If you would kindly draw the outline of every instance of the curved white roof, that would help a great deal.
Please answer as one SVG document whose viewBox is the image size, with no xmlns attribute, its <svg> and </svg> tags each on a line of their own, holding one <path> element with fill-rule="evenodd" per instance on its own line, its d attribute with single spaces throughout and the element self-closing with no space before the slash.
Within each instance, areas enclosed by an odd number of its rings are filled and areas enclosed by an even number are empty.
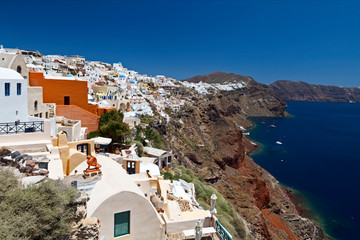
<svg viewBox="0 0 360 240">
<path fill-rule="evenodd" d="M 4 68 L 0 67 L 0 79 L 10 80 L 14 79 L 19 80 L 24 80 L 24 79 L 19 73 L 14 70 L 8 68 Z"/>
<path fill-rule="evenodd" d="M 108 198 L 120 192 L 125 191 L 132 192 L 137 194 L 145 198 L 139 187 L 135 183 L 122 167 L 121 165 L 110 158 L 100 155 L 96 155 L 99 164 L 101 165 L 102 176 L 100 181 L 96 183 L 94 188 L 91 193 L 90 198 L 87 204 L 87 210 L 88 216 L 91 216 L 100 205 Z M 76 169 L 80 174 L 87 168 L 87 164 L 85 160 L 78 166 L 73 171 L 70 175 L 74 174 Z"/>
</svg>

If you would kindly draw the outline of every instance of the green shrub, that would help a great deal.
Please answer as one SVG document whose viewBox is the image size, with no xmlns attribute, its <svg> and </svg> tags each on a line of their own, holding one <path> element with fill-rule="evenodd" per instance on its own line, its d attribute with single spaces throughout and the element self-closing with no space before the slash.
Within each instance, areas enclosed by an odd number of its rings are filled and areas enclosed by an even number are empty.
<svg viewBox="0 0 360 240">
<path fill-rule="evenodd" d="M 136 140 L 130 142 L 132 143 L 129 144 L 133 145 L 131 144 L 136 144 L 137 148 L 137 153 L 139 157 L 142 157 L 144 152 L 144 147 L 142 143 L 138 141 L 134 141 Z"/>
<path fill-rule="evenodd" d="M 141 121 L 141 123 L 149 124 L 149 123 L 153 122 L 154 118 L 153 116 L 147 115 L 139 115 L 139 117 Z"/>
<path fill-rule="evenodd" d="M 22 186 L 13 173 L 7 170 L 0 170 L 0 217 L 1 221 L 0 228 L 0 239 L 66 239 L 70 235 L 71 229 L 71 222 L 74 211 L 73 205 L 76 198 L 76 192 L 73 188 L 64 186 L 59 182 L 51 180 L 26 187 Z"/>
<path fill-rule="evenodd" d="M 98 131 L 94 131 L 92 132 L 91 132 L 87 134 L 87 139 L 88 139 L 94 138 L 99 137 L 103 135 Z"/>
<path fill-rule="evenodd" d="M 191 182 L 193 181 L 195 176 L 194 176 L 193 172 L 189 169 L 186 169 L 186 168 L 182 166 L 180 169 L 180 170 L 182 173 L 182 179 L 187 182 Z"/>
<path fill-rule="evenodd" d="M 173 180 L 174 178 L 174 176 L 169 172 L 164 172 L 163 177 L 165 178 L 163 179 L 168 179 Z"/>
</svg>

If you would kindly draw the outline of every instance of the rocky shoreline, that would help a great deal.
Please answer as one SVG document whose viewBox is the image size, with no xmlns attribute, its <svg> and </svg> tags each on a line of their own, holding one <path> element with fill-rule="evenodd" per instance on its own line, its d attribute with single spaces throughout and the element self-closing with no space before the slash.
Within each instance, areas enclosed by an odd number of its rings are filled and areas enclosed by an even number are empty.
<svg viewBox="0 0 360 240">
<path fill-rule="evenodd" d="M 192 170 L 199 179 L 203 179 L 205 183 L 210 184 L 218 190 L 231 204 L 246 224 L 249 233 L 246 239 L 329 239 L 322 230 L 310 220 L 301 216 L 294 203 L 280 184 L 271 174 L 256 164 L 248 154 L 257 148 L 250 140 L 243 135 L 244 129 L 250 129 L 253 125 L 248 119 L 255 116 L 284 117 L 291 116 L 285 111 L 286 103 L 275 95 L 268 86 L 256 82 L 249 77 L 246 83 L 243 76 L 239 78 L 247 87 L 229 91 L 218 91 L 208 95 L 203 95 L 190 88 L 184 88 L 177 97 L 186 99 L 189 103 L 180 112 L 172 114 L 169 123 L 160 118 L 153 125 L 167 140 L 169 148 L 173 150 L 180 164 Z M 219 79 L 224 78 L 236 82 L 237 74 L 218 73 L 197 77 L 195 81 L 207 82 L 207 79 Z"/>
</svg>

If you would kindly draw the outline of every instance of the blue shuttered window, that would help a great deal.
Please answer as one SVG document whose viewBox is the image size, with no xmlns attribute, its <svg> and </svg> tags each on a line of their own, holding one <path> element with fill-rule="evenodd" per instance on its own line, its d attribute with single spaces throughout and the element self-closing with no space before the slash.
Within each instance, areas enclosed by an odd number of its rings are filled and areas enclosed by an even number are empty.
<svg viewBox="0 0 360 240">
<path fill-rule="evenodd" d="M 5 96 L 10 96 L 10 83 L 5 83 Z"/>
<path fill-rule="evenodd" d="M 116 237 L 128 234 L 130 233 L 130 211 L 125 211 L 127 212 L 116 213 L 114 216 L 114 237 Z"/>
<path fill-rule="evenodd" d="M 17 95 L 21 95 L 21 83 L 17 83 Z"/>
</svg>

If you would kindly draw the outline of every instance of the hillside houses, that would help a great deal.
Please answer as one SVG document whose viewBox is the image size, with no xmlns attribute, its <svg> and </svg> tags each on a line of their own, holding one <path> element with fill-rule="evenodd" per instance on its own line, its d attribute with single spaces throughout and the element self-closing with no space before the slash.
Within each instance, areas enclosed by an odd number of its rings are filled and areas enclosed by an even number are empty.
<svg viewBox="0 0 360 240">
<path fill-rule="evenodd" d="M 211 210 L 204 210 L 196 200 L 195 185 L 181 180 L 165 180 L 159 170 L 170 168 L 175 158 L 171 150 L 167 151 L 150 147 L 144 147 L 144 157 L 138 157 L 136 144 L 111 152 L 105 151 L 113 139 L 107 138 L 87 139 L 87 134 L 98 129 L 100 116 L 104 113 L 116 110 L 124 113 L 123 120 L 134 133 L 138 125 L 144 125 L 140 120 L 139 115 L 154 115 L 158 113 L 169 121 L 169 109 L 176 113 L 186 104 L 186 99 L 179 98 L 176 93 L 180 85 L 174 79 L 159 75 L 152 77 L 126 68 L 120 63 L 111 64 L 98 61 L 88 61 L 81 56 L 42 55 L 38 52 L 15 49 L 5 49 L 1 47 L 0 54 L 10 59 L 3 62 L 4 67 L 0 67 L 0 87 L 3 115 L 0 116 L 0 147 L 10 148 L 12 155 L 1 157 L 1 164 L 14 166 L 21 170 L 21 175 L 25 182 L 30 182 L 30 177 L 38 176 L 42 179 L 59 179 L 76 188 L 79 194 L 79 202 L 85 203 L 87 220 L 92 219 L 99 224 L 100 239 L 152 239 L 171 240 L 195 238 L 195 227 L 201 228 L 205 239 L 222 239 L 218 229 L 224 229 L 214 216 L 215 202 Z M 226 239 L 231 239 L 231 235 L 227 233 Z"/>
</svg>

